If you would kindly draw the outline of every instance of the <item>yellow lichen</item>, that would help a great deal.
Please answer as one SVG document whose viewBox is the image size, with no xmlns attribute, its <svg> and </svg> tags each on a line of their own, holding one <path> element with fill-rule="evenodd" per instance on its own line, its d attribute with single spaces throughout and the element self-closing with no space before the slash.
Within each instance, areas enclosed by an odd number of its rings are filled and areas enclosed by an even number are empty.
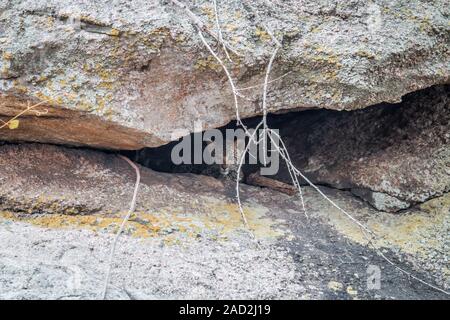
<svg viewBox="0 0 450 320">
<path fill-rule="evenodd" d="M 356 296 L 358 292 L 358 291 L 354 289 L 350 286 L 348 286 L 346 290 L 348 294 L 352 296 Z"/>
<path fill-rule="evenodd" d="M 2 55 L 3 59 L 6 60 L 11 60 L 13 56 L 10 52 L 4 52 Z"/>
<path fill-rule="evenodd" d="M 232 32 L 236 30 L 237 30 L 238 27 L 236 25 L 230 24 L 226 24 L 225 26 L 224 24 L 224 29 L 228 31 L 228 32 Z"/>
<path fill-rule="evenodd" d="M 120 35 L 120 31 L 114 28 L 112 28 L 109 32 L 108 34 L 112 36 L 116 36 L 116 37 Z"/>
<path fill-rule="evenodd" d="M 214 9 L 210 6 L 208 5 L 203 5 L 201 8 L 202 13 L 203 13 L 211 20 L 213 20 L 215 17 Z"/>
<path fill-rule="evenodd" d="M 373 54 L 365 50 L 358 50 L 356 53 L 357 56 L 369 59 L 375 59 L 376 56 Z"/>
<path fill-rule="evenodd" d="M 112 90 L 114 86 L 115 82 L 111 81 L 103 81 L 101 82 L 96 86 L 101 89 L 105 89 Z"/>
<path fill-rule="evenodd" d="M 242 217 L 237 204 L 218 203 L 215 205 L 211 206 L 211 213 L 207 218 L 206 225 L 212 229 L 216 229 L 220 228 L 223 234 L 227 234 L 239 228 L 243 227 Z M 250 227 L 255 234 L 255 236 L 262 237 L 276 237 L 282 235 L 281 231 L 273 228 L 273 221 L 267 218 L 264 218 L 265 210 L 262 208 L 256 208 L 244 207 L 244 213 L 249 223 Z"/>
<path fill-rule="evenodd" d="M 201 70 L 211 69 L 217 72 L 221 71 L 222 69 L 221 65 L 217 62 L 215 58 L 211 56 L 206 57 L 208 58 L 202 58 L 197 60 L 194 66 L 194 68 Z"/>
<path fill-rule="evenodd" d="M 194 238 L 206 230 L 216 230 L 219 236 L 211 235 L 217 239 L 226 239 L 231 233 L 244 227 L 240 213 L 236 204 L 231 204 L 207 198 L 206 200 L 205 213 L 180 211 L 162 208 L 156 212 L 136 212 L 130 219 L 125 230 L 126 234 L 137 237 L 152 237 L 157 235 L 166 237 L 169 242 L 176 242 L 178 237 L 181 233 L 189 238 Z M 125 216 L 124 212 L 81 215 L 77 208 L 61 206 L 60 202 L 51 199 L 39 198 L 30 208 L 29 213 L 38 212 L 45 207 L 53 212 L 59 212 L 54 214 L 25 214 L 19 215 L 6 212 L 0 212 L 0 216 L 7 219 L 24 221 L 39 226 L 47 228 L 85 228 L 95 231 L 108 229 L 112 232 L 116 231 Z M 274 227 L 277 222 L 265 217 L 266 208 L 260 207 L 245 207 L 244 211 L 251 229 L 258 238 L 275 238 L 285 233 Z"/>
<path fill-rule="evenodd" d="M 330 290 L 337 291 L 342 291 L 343 289 L 343 284 L 339 282 L 335 281 L 331 281 L 328 283 L 328 287 Z"/>
<path fill-rule="evenodd" d="M 430 200 L 420 205 L 420 208 L 424 211 L 432 215 L 441 215 L 450 214 L 450 193 L 446 193 L 445 195 Z"/>
<path fill-rule="evenodd" d="M 95 19 L 89 16 L 83 15 L 80 16 L 80 21 L 88 24 L 100 26 L 106 26 L 106 24 L 105 23 Z"/>
<path fill-rule="evenodd" d="M 395 214 L 379 213 L 375 214 L 371 213 L 366 216 L 364 223 L 370 229 L 377 235 L 377 239 L 373 243 L 380 247 L 390 247 L 394 246 L 399 248 L 406 253 L 413 254 L 424 254 L 433 248 L 439 248 L 439 243 L 434 241 L 433 230 L 444 224 L 445 220 L 449 218 L 450 208 L 450 193 L 441 197 L 428 201 L 420 206 L 420 211 L 415 211 L 410 214 Z M 324 214 L 320 213 L 327 220 L 342 234 L 356 242 L 363 244 L 367 244 L 367 239 L 362 232 L 359 227 L 347 219 L 337 210 L 331 209 Z M 356 216 L 361 222 L 363 218 Z M 362 211 L 357 214 L 367 214 Z"/>
<path fill-rule="evenodd" d="M 255 31 L 255 35 L 261 39 L 259 40 L 266 42 L 271 41 L 271 38 L 269 34 L 263 29 L 259 27 L 257 27 Z"/>
<path fill-rule="evenodd" d="M 343 65 L 341 65 L 339 57 L 330 49 L 324 46 L 319 45 L 316 45 L 312 46 L 315 52 L 313 55 L 307 55 L 308 58 L 316 62 L 321 63 L 322 63 L 333 66 L 333 68 L 339 68 Z"/>
<path fill-rule="evenodd" d="M 54 26 L 55 18 L 51 16 L 47 16 L 46 19 L 46 26 L 50 28 Z"/>
<path fill-rule="evenodd" d="M 312 27 L 310 31 L 312 33 L 318 33 L 320 31 L 320 27 Z"/>
<path fill-rule="evenodd" d="M 39 75 L 39 76 L 35 81 L 38 83 L 44 82 L 48 80 L 49 78 L 47 76 L 43 75 Z"/>
</svg>

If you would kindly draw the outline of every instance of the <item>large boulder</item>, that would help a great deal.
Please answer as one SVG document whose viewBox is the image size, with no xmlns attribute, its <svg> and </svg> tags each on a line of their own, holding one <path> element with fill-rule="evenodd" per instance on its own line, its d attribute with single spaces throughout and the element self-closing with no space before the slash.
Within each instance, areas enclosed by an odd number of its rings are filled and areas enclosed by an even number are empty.
<svg viewBox="0 0 450 320">
<path fill-rule="evenodd" d="M 38 0 L 28 1 L 0 0 L 0 120 L 5 120 L 21 111 L 30 103 L 47 101 L 34 111 L 49 111 L 38 118 L 32 111 L 22 115 L 17 130 L 2 130 L 0 139 L 60 143 L 116 149 L 135 149 L 162 145 L 187 132 L 221 126 L 235 118 L 233 99 L 223 71 L 202 44 L 187 12 L 170 1 L 122 1 Z M 445 0 L 429 2 L 418 1 L 354 1 L 317 0 L 275 2 L 230 0 L 219 2 L 219 12 L 224 38 L 228 44 L 233 64 L 227 62 L 239 88 L 254 87 L 241 92 L 241 112 L 246 118 L 260 113 L 261 89 L 266 65 L 274 47 L 266 27 L 283 43 L 274 65 L 268 100 L 270 111 L 279 112 L 283 110 L 321 108 L 340 110 L 358 109 L 384 101 L 397 102 L 406 93 L 436 84 L 448 82 L 450 73 L 448 44 L 450 40 L 449 8 Z M 211 1 L 201 0 L 189 5 L 194 14 L 214 33 L 214 12 Z M 208 36 L 208 41 L 226 61 L 224 54 L 214 39 Z M 194 121 L 201 121 L 203 126 L 194 127 Z"/>
<path fill-rule="evenodd" d="M 397 105 L 382 104 L 362 110 L 346 112 L 310 111 L 291 117 L 283 117 L 281 132 L 295 165 L 300 169 L 315 183 L 349 190 L 368 201 L 379 210 L 388 211 L 397 211 L 438 196 L 450 191 L 450 86 L 439 86 L 407 95 L 402 103 Z M 284 165 L 278 175 L 279 179 L 290 182 L 289 173 Z"/>
</svg>

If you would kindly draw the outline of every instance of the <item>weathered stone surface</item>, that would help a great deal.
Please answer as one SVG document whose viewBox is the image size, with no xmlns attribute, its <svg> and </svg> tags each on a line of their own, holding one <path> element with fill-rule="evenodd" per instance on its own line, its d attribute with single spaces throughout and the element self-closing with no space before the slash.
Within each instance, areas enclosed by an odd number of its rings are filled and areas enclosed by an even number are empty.
<svg viewBox="0 0 450 320">
<path fill-rule="evenodd" d="M 438 86 L 404 96 L 404 102 L 398 105 L 380 105 L 357 111 L 332 113 L 319 111 L 302 113 L 286 121 L 284 116 L 281 131 L 286 140 L 287 147 L 295 164 L 314 182 L 343 189 L 349 189 L 355 194 L 365 199 L 378 209 L 385 211 L 396 211 L 441 195 L 450 190 L 450 93 L 449 86 Z M 278 175 L 282 180 L 289 181 L 288 171 L 284 167 Z"/>
<path fill-rule="evenodd" d="M 257 246 L 242 224 L 234 199 L 234 184 L 203 176 L 158 173 L 141 167 L 142 181 L 137 200 L 137 212 L 131 218 L 117 246 L 108 298 L 134 299 L 253 298 L 357 299 L 370 298 L 392 299 L 445 298 L 443 294 L 422 285 L 399 273 L 365 245 L 367 241 L 359 228 L 310 188 L 304 190 L 309 219 L 300 210 L 299 199 L 275 192 L 242 185 L 242 196 L 249 223 L 262 247 Z M 0 147 L 0 276 L 0 298 L 19 299 L 65 299 L 98 298 L 105 271 L 113 234 L 125 213 L 132 193 L 135 176 L 133 171 L 124 160 L 114 155 L 90 150 L 70 149 L 53 146 L 33 144 L 29 145 L 5 145 Z M 434 200 L 404 215 L 388 215 L 378 212 L 345 192 L 323 188 L 325 193 L 341 206 L 375 231 L 379 238 L 375 243 L 394 260 L 401 258 L 400 266 L 427 280 L 448 289 L 448 230 L 450 223 L 448 211 L 449 195 Z M 368 266 L 381 268 L 381 290 L 369 290 L 367 286 Z"/>
<path fill-rule="evenodd" d="M 80 1 L 36 0 L 30 1 L 0 0 L 0 119 L 4 120 L 23 109 L 21 101 L 50 99 L 49 114 L 39 118 L 31 114 L 21 118 L 18 130 L 2 130 L 0 139 L 34 141 L 124 149 L 136 149 L 146 146 L 157 146 L 174 139 L 172 132 L 177 129 L 194 130 L 194 120 L 203 121 L 204 129 L 221 126 L 234 118 L 233 100 L 223 72 L 203 46 L 186 13 L 169 1 Z M 276 2 L 231 0 L 219 2 L 220 19 L 225 39 L 239 56 L 231 56 L 236 65 L 231 69 L 239 87 L 258 86 L 241 92 L 248 99 L 241 99 L 243 117 L 260 113 L 261 89 L 265 67 L 274 47 L 263 27 L 262 20 L 282 42 L 283 47 L 275 63 L 271 78 L 284 77 L 270 84 L 269 109 L 275 112 L 294 109 L 321 108 L 341 110 L 357 109 L 385 101 L 397 102 L 403 94 L 435 84 L 448 82 L 450 70 L 448 44 L 450 40 L 449 8 L 445 0 L 431 1 L 355 1 L 317 0 Z M 189 5 L 196 15 L 214 31 L 214 15 L 211 2 L 202 0 Z M 257 15 L 251 10 L 250 4 L 257 8 Z"/>
</svg>

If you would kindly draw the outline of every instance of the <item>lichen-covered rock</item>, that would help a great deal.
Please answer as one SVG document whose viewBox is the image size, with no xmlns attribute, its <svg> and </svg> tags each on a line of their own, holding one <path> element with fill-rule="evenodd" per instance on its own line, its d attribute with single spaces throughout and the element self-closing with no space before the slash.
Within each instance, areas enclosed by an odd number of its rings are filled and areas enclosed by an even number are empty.
<svg viewBox="0 0 450 320">
<path fill-rule="evenodd" d="M 449 195 L 429 201 L 418 210 L 404 215 L 388 215 L 378 212 L 363 202 L 342 191 L 323 188 L 324 192 L 344 209 L 375 232 L 377 236 L 370 247 L 360 228 L 311 188 L 304 188 L 308 218 L 302 213 L 300 199 L 270 190 L 242 185 L 242 199 L 246 216 L 259 245 L 244 226 L 236 204 L 234 183 L 219 181 L 206 176 L 159 173 L 141 166 L 141 182 L 137 198 L 137 206 L 117 244 L 107 298 L 195 299 L 232 298 L 289 299 L 392 299 L 445 298 L 444 294 L 423 285 L 400 273 L 373 250 L 373 245 L 381 247 L 401 267 L 412 272 L 417 276 L 447 290 L 450 286 L 448 271 L 448 230 L 450 223 L 448 211 Z M 38 144 L 0 145 L 0 283 L 0 299 L 57 299 L 98 298 L 104 278 L 113 237 L 127 211 L 134 187 L 135 173 L 127 162 L 113 154 L 83 149 L 74 149 Z M 368 265 L 382 269 L 383 282 L 380 290 L 372 290 L 366 285 L 370 275 Z"/>
<path fill-rule="evenodd" d="M 362 110 L 347 112 L 333 112 L 316 111 L 302 113 L 289 120 L 282 122 L 281 134 L 286 140 L 287 147 L 295 164 L 314 182 L 343 189 L 349 189 L 355 194 L 365 199 L 378 209 L 385 211 L 396 211 L 441 195 L 450 190 L 450 86 L 438 86 L 404 96 L 404 101 L 398 105 L 378 105 Z M 290 181 L 285 167 L 279 173 L 279 179 Z"/>
<path fill-rule="evenodd" d="M 0 145 L 0 211 L 14 212 L 22 216 L 42 216 L 44 224 L 48 226 L 63 225 L 70 222 L 73 216 L 81 216 L 84 224 L 96 225 L 100 229 L 112 224 L 120 224 L 124 213 L 128 211 L 133 192 L 136 175 L 132 167 L 123 159 L 113 154 L 90 150 L 65 148 L 57 146 L 37 144 Z M 173 232 L 174 228 L 193 235 L 206 233 L 219 224 L 222 236 L 226 236 L 229 230 L 242 229 L 243 225 L 238 207 L 235 201 L 235 186 L 233 182 L 226 183 L 208 176 L 173 174 L 157 172 L 140 166 L 141 177 L 136 212 L 139 218 L 130 222 L 132 232 L 149 236 L 160 233 Z M 253 199 L 267 198 L 260 189 L 243 186 L 244 209 L 256 233 L 262 237 L 276 237 L 278 232 L 271 229 L 275 223 L 264 218 L 270 207 L 256 204 Z M 288 198 L 278 194 L 268 195 L 276 197 L 282 202 Z"/>
<path fill-rule="evenodd" d="M 30 1 L 0 0 L 0 119 L 4 120 L 24 109 L 28 102 L 51 101 L 35 110 L 49 112 L 38 118 L 31 111 L 21 118 L 19 127 L 14 130 L 1 130 L 0 139 L 47 142 L 121 149 L 135 149 L 167 143 L 186 131 L 173 135 L 174 130 L 194 131 L 194 121 L 203 121 L 203 129 L 221 126 L 235 117 L 232 95 L 221 68 L 203 46 L 186 12 L 167 0 L 125 1 L 36 0 Z M 224 39 L 236 54 L 230 53 L 234 64 L 229 66 L 239 88 L 254 87 L 240 92 L 245 98 L 240 98 L 242 115 L 251 116 L 260 113 L 261 89 L 266 64 L 274 48 L 264 26 L 271 29 L 283 46 L 275 62 L 271 79 L 282 78 L 270 83 L 269 110 L 276 112 L 293 109 L 324 108 L 339 110 L 357 109 L 385 101 L 396 102 L 406 93 L 436 84 L 448 82 L 450 71 L 448 44 L 450 40 L 449 8 L 445 0 L 429 2 L 418 1 L 355 1 L 317 0 L 276 2 L 231 0 L 219 2 L 219 13 Z M 200 0 L 185 4 L 215 33 L 214 13 L 211 1 Z M 208 38 L 209 42 L 224 56 L 215 40 Z"/>
</svg>

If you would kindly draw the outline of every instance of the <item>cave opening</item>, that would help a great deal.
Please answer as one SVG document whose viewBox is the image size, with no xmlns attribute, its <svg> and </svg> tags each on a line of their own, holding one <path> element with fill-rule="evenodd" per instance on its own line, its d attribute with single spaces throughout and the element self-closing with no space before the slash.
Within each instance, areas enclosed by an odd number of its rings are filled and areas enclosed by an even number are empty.
<svg viewBox="0 0 450 320">
<path fill-rule="evenodd" d="M 341 111 L 322 109 L 301 111 L 268 115 L 268 123 L 271 128 L 278 129 L 296 166 L 312 181 L 316 184 L 349 191 L 362 198 L 378 209 L 386 211 L 398 211 L 431 198 L 440 196 L 450 190 L 450 107 L 450 85 L 440 85 L 408 94 L 403 97 L 402 102 L 397 104 L 383 103 L 358 110 L 348 111 Z M 181 141 L 175 141 L 160 147 L 122 152 L 127 156 L 144 166 L 161 172 L 205 174 L 220 178 L 224 177 L 222 170 L 211 170 L 214 165 L 204 163 L 192 164 L 175 164 L 171 158 L 173 150 Z M 263 168 L 260 162 L 250 165 L 247 157 L 241 172 L 243 182 L 247 182 L 247 177 Z M 271 178 L 287 183 L 292 183 L 286 166 L 280 158 L 279 170 Z M 248 128 L 254 128 L 262 117 L 254 117 L 242 120 Z M 218 129 L 224 136 L 226 131 L 239 129 L 234 121 Z M 208 143 L 203 142 L 202 150 L 208 147 Z M 196 134 L 191 134 L 192 142 Z M 304 186 L 306 181 L 299 181 Z"/>
</svg>

